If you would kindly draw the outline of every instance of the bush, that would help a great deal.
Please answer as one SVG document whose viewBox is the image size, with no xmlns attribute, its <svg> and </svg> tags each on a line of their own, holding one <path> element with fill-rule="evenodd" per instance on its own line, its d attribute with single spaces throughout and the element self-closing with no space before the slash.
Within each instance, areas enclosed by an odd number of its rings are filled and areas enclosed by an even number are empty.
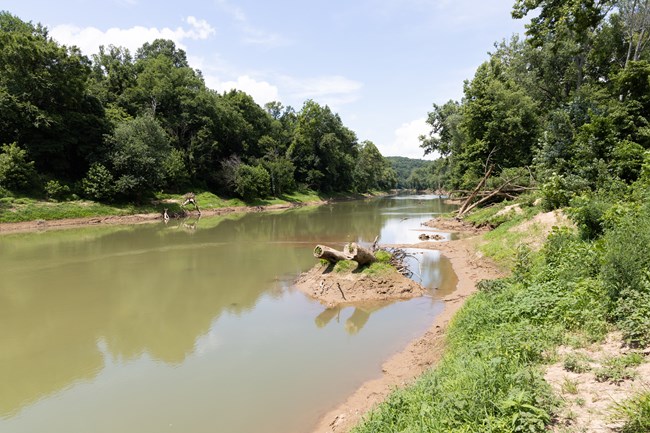
<svg viewBox="0 0 650 433">
<path fill-rule="evenodd" d="M 34 165 L 34 161 L 27 161 L 27 152 L 18 146 L 16 142 L 11 144 L 4 144 L 0 153 L 0 187 L 13 191 L 24 191 L 30 189 L 36 184 L 37 174 Z"/>
<path fill-rule="evenodd" d="M 248 200 L 255 198 L 259 198 L 268 196 L 270 192 L 270 176 L 266 169 L 260 165 L 254 167 L 244 164 L 240 164 L 237 168 L 235 179 L 235 192 L 245 199 Z"/>
<path fill-rule="evenodd" d="M 70 190 L 69 186 L 65 185 L 61 185 L 58 180 L 51 180 L 46 183 L 45 188 L 45 192 L 48 199 L 53 200 L 63 200 L 67 198 L 70 194 Z"/>
<path fill-rule="evenodd" d="M 542 205 L 545 210 L 549 211 L 569 205 L 571 199 L 577 194 L 589 189 L 588 184 L 586 180 L 574 175 L 559 175 L 555 173 L 541 186 L 542 200 Z"/>
<path fill-rule="evenodd" d="M 91 199 L 101 201 L 107 201 L 112 199 L 115 193 L 114 177 L 109 170 L 101 164 L 95 163 L 90 168 L 86 176 L 82 181 L 82 189 L 85 196 Z"/>
</svg>

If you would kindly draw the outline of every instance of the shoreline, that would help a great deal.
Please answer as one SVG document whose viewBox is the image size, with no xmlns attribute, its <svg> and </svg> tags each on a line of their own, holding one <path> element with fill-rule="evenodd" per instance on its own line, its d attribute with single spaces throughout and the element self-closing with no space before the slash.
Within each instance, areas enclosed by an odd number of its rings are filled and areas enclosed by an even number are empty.
<svg viewBox="0 0 650 433">
<path fill-rule="evenodd" d="M 464 303 L 465 299 L 476 291 L 476 283 L 481 280 L 497 278 L 503 275 L 496 265 L 477 255 L 473 246 L 480 236 L 476 236 L 440 243 L 425 242 L 413 244 L 390 245 L 405 248 L 417 248 L 437 250 L 451 261 L 453 269 L 458 279 L 456 290 L 441 299 L 445 304 L 443 311 L 437 316 L 423 335 L 413 340 L 402 350 L 394 354 L 382 364 L 382 371 L 380 376 L 365 382 L 344 401 L 336 406 L 325 411 L 311 433 L 345 433 L 358 424 L 367 412 L 386 399 L 396 387 L 403 387 L 412 382 L 442 358 L 447 325 Z"/>
<path fill-rule="evenodd" d="M 46 230 L 69 229 L 101 225 L 120 225 L 143 224 L 163 221 L 163 215 L 159 213 L 147 213 L 142 214 L 103 216 L 46 220 L 35 220 L 11 223 L 0 223 L 0 235 L 15 233 L 33 232 Z M 284 210 L 308 206 L 316 206 L 328 203 L 328 201 L 321 200 L 309 202 L 287 203 L 259 206 L 246 206 L 205 209 L 201 212 L 201 216 L 207 217 L 225 215 L 235 213 L 242 213 L 275 211 Z M 187 217 L 195 216 L 199 215 L 194 210 L 188 213 Z M 173 218 L 180 220 L 183 218 Z"/>
</svg>

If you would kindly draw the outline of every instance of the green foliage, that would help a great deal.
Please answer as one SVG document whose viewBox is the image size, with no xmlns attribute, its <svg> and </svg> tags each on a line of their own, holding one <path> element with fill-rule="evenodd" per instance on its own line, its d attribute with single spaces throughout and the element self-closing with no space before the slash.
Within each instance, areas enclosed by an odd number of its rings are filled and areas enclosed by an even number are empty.
<svg viewBox="0 0 650 433">
<path fill-rule="evenodd" d="M 343 260 L 336 262 L 335 267 L 334 265 L 333 271 L 339 273 L 347 273 L 351 272 L 356 269 L 357 269 L 357 262 L 350 260 Z"/>
<path fill-rule="evenodd" d="M 643 361 L 643 356 L 637 353 L 630 353 L 623 355 L 607 359 L 603 364 L 603 366 L 595 371 L 595 376 L 597 380 L 602 382 L 606 381 L 614 383 L 619 383 L 625 380 L 633 379 L 637 373 L 631 368 L 640 365 Z"/>
<path fill-rule="evenodd" d="M 235 192 L 243 198 L 249 200 L 255 197 L 264 197 L 268 196 L 271 190 L 271 179 L 268 172 L 262 165 L 254 166 L 255 167 L 244 164 L 240 164 L 237 169 L 235 177 Z"/>
<path fill-rule="evenodd" d="M 563 368 L 568 371 L 576 373 L 583 373 L 588 372 L 591 368 L 588 363 L 588 359 L 583 355 L 578 354 L 574 353 L 569 353 L 565 358 L 563 362 Z"/>
<path fill-rule="evenodd" d="M 575 175 L 561 175 L 553 173 L 541 187 L 541 191 L 543 200 L 542 205 L 544 209 L 548 211 L 568 206 L 572 198 L 577 194 L 588 189 L 588 182 L 581 178 Z"/>
<path fill-rule="evenodd" d="M 101 164 L 95 163 L 90 168 L 86 176 L 82 180 L 81 186 L 83 193 L 87 198 L 99 201 L 110 201 L 113 197 L 115 193 L 115 185 L 113 176 L 107 168 Z"/>
<path fill-rule="evenodd" d="M 13 191 L 25 191 L 32 188 L 35 184 L 37 175 L 35 170 L 33 161 L 28 161 L 27 152 L 15 143 L 10 144 L 4 144 L 0 153 L 0 187 Z"/>
<path fill-rule="evenodd" d="M 140 198 L 143 194 L 154 191 L 162 186 L 165 178 L 165 174 L 162 169 L 171 151 L 168 136 L 154 117 L 150 115 L 146 115 L 125 122 L 117 126 L 109 141 L 114 149 L 110 155 L 115 181 L 115 189 L 117 193 L 127 198 Z"/>
<path fill-rule="evenodd" d="M 383 263 L 389 263 L 392 257 L 392 254 L 387 251 L 383 250 L 379 250 L 375 252 L 375 256 L 378 262 Z"/>
<path fill-rule="evenodd" d="M 615 413 L 616 417 L 624 422 L 621 433 L 644 433 L 650 431 L 650 391 L 645 391 L 625 401 L 618 404 L 615 409 Z"/>
<path fill-rule="evenodd" d="M 47 197 L 51 200 L 62 200 L 66 198 L 70 193 L 70 189 L 68 185 L 62 185 L 56 180 L 51 180 L 46 183 L 44 187 Z"/>
</svg>

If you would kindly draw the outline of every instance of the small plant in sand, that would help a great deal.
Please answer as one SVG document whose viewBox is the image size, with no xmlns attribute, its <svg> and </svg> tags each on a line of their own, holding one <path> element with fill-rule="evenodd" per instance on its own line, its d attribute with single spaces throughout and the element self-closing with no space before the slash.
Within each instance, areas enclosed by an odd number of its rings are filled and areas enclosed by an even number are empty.
<svg viewBox="0 0 650 433">
<path fill-rule="evenodd" d="M 584 373 L 590 370 L 590 367 L 585 356 L 573 353 L 566 355 L 563 364 L 565 370 L 576 373 Z"/>
<path fill-rule="evenodd" d="M 632 379 L 636 376 L 636 371 L 632 368 L 640 365 L 643 361 L 643 356 L 638 353 L 630 353 L 624 355 L 607 359 L 603 364 L 603 366 L 595 372 L 597 380 L 601 382 L 608 381 L 614 383 L 619 383 L 625 380 Z"/>
</svg>

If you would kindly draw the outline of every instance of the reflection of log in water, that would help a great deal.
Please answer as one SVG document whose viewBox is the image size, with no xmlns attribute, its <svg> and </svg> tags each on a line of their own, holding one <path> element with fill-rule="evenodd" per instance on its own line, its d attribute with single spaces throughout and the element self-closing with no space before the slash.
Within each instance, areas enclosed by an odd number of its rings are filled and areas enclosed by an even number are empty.
<svg viewBox="0 0 650 433">
<path fill-rule="evenodd" d="M 315 323 L 318 328 L 322 328 L 326 326 L 335 316 L 338 323 L 341 310 L 341 308 L 327 308 L 315 318 Z"/>
<path fill-rule="evenodd" d="M 345 327 L 346 331 L 351 335 L 355 335 L 365 326 L 369 319 L 372 313 L 383 308 L 389 304 L 384 305 L 368 306 L 361 307 L 357 307 L 351 316 L 346 320 Z"/>
</svg>

